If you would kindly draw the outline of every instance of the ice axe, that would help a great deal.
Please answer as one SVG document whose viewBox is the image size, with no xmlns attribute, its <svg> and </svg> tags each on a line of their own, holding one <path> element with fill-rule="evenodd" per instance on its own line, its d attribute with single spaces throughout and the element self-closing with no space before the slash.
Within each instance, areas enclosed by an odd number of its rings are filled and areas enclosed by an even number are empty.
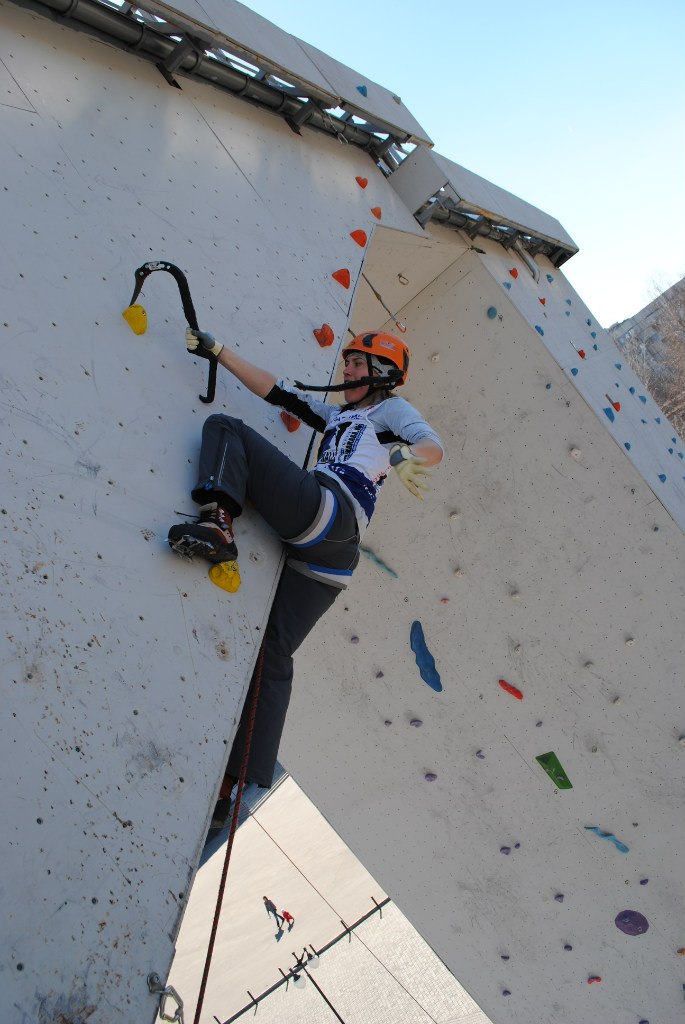
<svg viewBox="0 0 685 1024">
<path fill-rule="evenodd" d="M 145 263 L 135 271 L 135 288 L 129 305 L 122 315 L 136 335 L 145 334 L 147 326 L 147 315 L 144 307 L 136 302 L 147 277 L 155 271 L 166 271 L 174 277 L 178 286 L 185 316 L 189 327 L 198 332 L 199 327 L 186 276 L 178 267 L 171 263 L 159 260 Z M 202 402 L 208 404 L 213 402 L 215 395 L 217 364 L 216 357 L 199 345 L 193 354 L 209 360 L 207 395 L 198 395 Z"/>
</svg>

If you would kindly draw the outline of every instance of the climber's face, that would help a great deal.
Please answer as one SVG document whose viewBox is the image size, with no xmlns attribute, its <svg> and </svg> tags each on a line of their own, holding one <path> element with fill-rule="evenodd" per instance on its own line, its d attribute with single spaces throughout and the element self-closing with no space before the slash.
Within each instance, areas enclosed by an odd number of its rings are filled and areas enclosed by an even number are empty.
<svg viewBox="0 0 685 1024">
<path fill-rule="evenodd" d="M 362 400 L 369 394 L 369 385 L 355 387 L 354 382 L 369 376 L 368 366 L 366 356 L 360 353 L 350 352 L 345 358 L 343 376 L 344 383 L 351 385 L 345 388 L 344 393 L 346 403 L 351 404 Z"/>
</svg>

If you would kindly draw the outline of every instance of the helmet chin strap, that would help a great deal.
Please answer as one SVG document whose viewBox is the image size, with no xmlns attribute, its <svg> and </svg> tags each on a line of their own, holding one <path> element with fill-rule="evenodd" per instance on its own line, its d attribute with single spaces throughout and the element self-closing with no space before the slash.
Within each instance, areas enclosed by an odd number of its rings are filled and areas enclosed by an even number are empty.
<svg viewBox="0 0 685 1024">
<path fill-rule="evenodd" d="M 384 388 L 390 390 L 395 388 L 401 381 L 401 372 L 395 368 L 388 371 L 388 375 L 383 377 L 373 376 L 367 376 L 353 382 L 346 382 L 336 385 L 329 384 L 320 386 L 305 384 L 298 381 L 294 381 L 295 387 L 302 391 L 335 392 L 350 390 L 354 387 L 368 386 L 374 388 Z"/>
</svg>

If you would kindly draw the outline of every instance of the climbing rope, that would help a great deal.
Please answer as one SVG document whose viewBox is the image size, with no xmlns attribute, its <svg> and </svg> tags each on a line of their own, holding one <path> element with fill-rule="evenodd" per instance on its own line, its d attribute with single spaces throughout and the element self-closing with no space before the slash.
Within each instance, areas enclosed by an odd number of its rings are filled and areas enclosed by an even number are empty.
<svg viewBox="0 0 685 1024">
<path fill-rule="evenodd" d="M 264 640 L 262 640 L 253 677 L 253 689 L 240 772 L 237 784 L 236 797 L 232 817 L 214 916 L 194 1020 L 194 1024 L 199 1024 L 216 937 L 226 884 L 228 870 L 234 838 L 237 829 L 238 819 L 250 752 L 261 682 L 264 653 Z"/>
<path fill-rule="evenodd" d="M 190 328 L 198 332 L 199 326 L 186 276 L 177 266 L 166 261 L 149 261 L 135 270 L 135 288 L 129 305 L 122 315 L 136 334 L 144 334 L 147 326 L 147 316 L 143 307 L 135 302 L 147 277 L 155 271 L 166 271 L 174 277 L 178 286 L 185 317 Z M 209 360 L 207 395 L 198 395 L 201 401 L 208 404 L 214 401 L 215 394 L 217 367 L 217 358 L 209 351 L 199 344 L 193 355 Z"/>
</svg>

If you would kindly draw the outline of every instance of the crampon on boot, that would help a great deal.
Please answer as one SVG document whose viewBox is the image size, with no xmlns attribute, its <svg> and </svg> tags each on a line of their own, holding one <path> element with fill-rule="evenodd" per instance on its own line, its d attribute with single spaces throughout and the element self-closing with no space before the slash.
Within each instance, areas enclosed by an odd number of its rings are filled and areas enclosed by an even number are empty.
<svg viewBox="0 0 685 1024">
<path fill-rule="evenodd" d="M 215 502 L 214 502 L 200 508 L 197 523 L 189 523 L 179 524 L 171 527 L 168 534 L 168 543 L 175 553 L 189 557 L 199 557 L 212 564 L 209 573 L 210 579 L 222 589 L 234 593 L 241 584 L 237 562 L 237 549 L 233 535 L 231 517 Z"/>
</svg>

